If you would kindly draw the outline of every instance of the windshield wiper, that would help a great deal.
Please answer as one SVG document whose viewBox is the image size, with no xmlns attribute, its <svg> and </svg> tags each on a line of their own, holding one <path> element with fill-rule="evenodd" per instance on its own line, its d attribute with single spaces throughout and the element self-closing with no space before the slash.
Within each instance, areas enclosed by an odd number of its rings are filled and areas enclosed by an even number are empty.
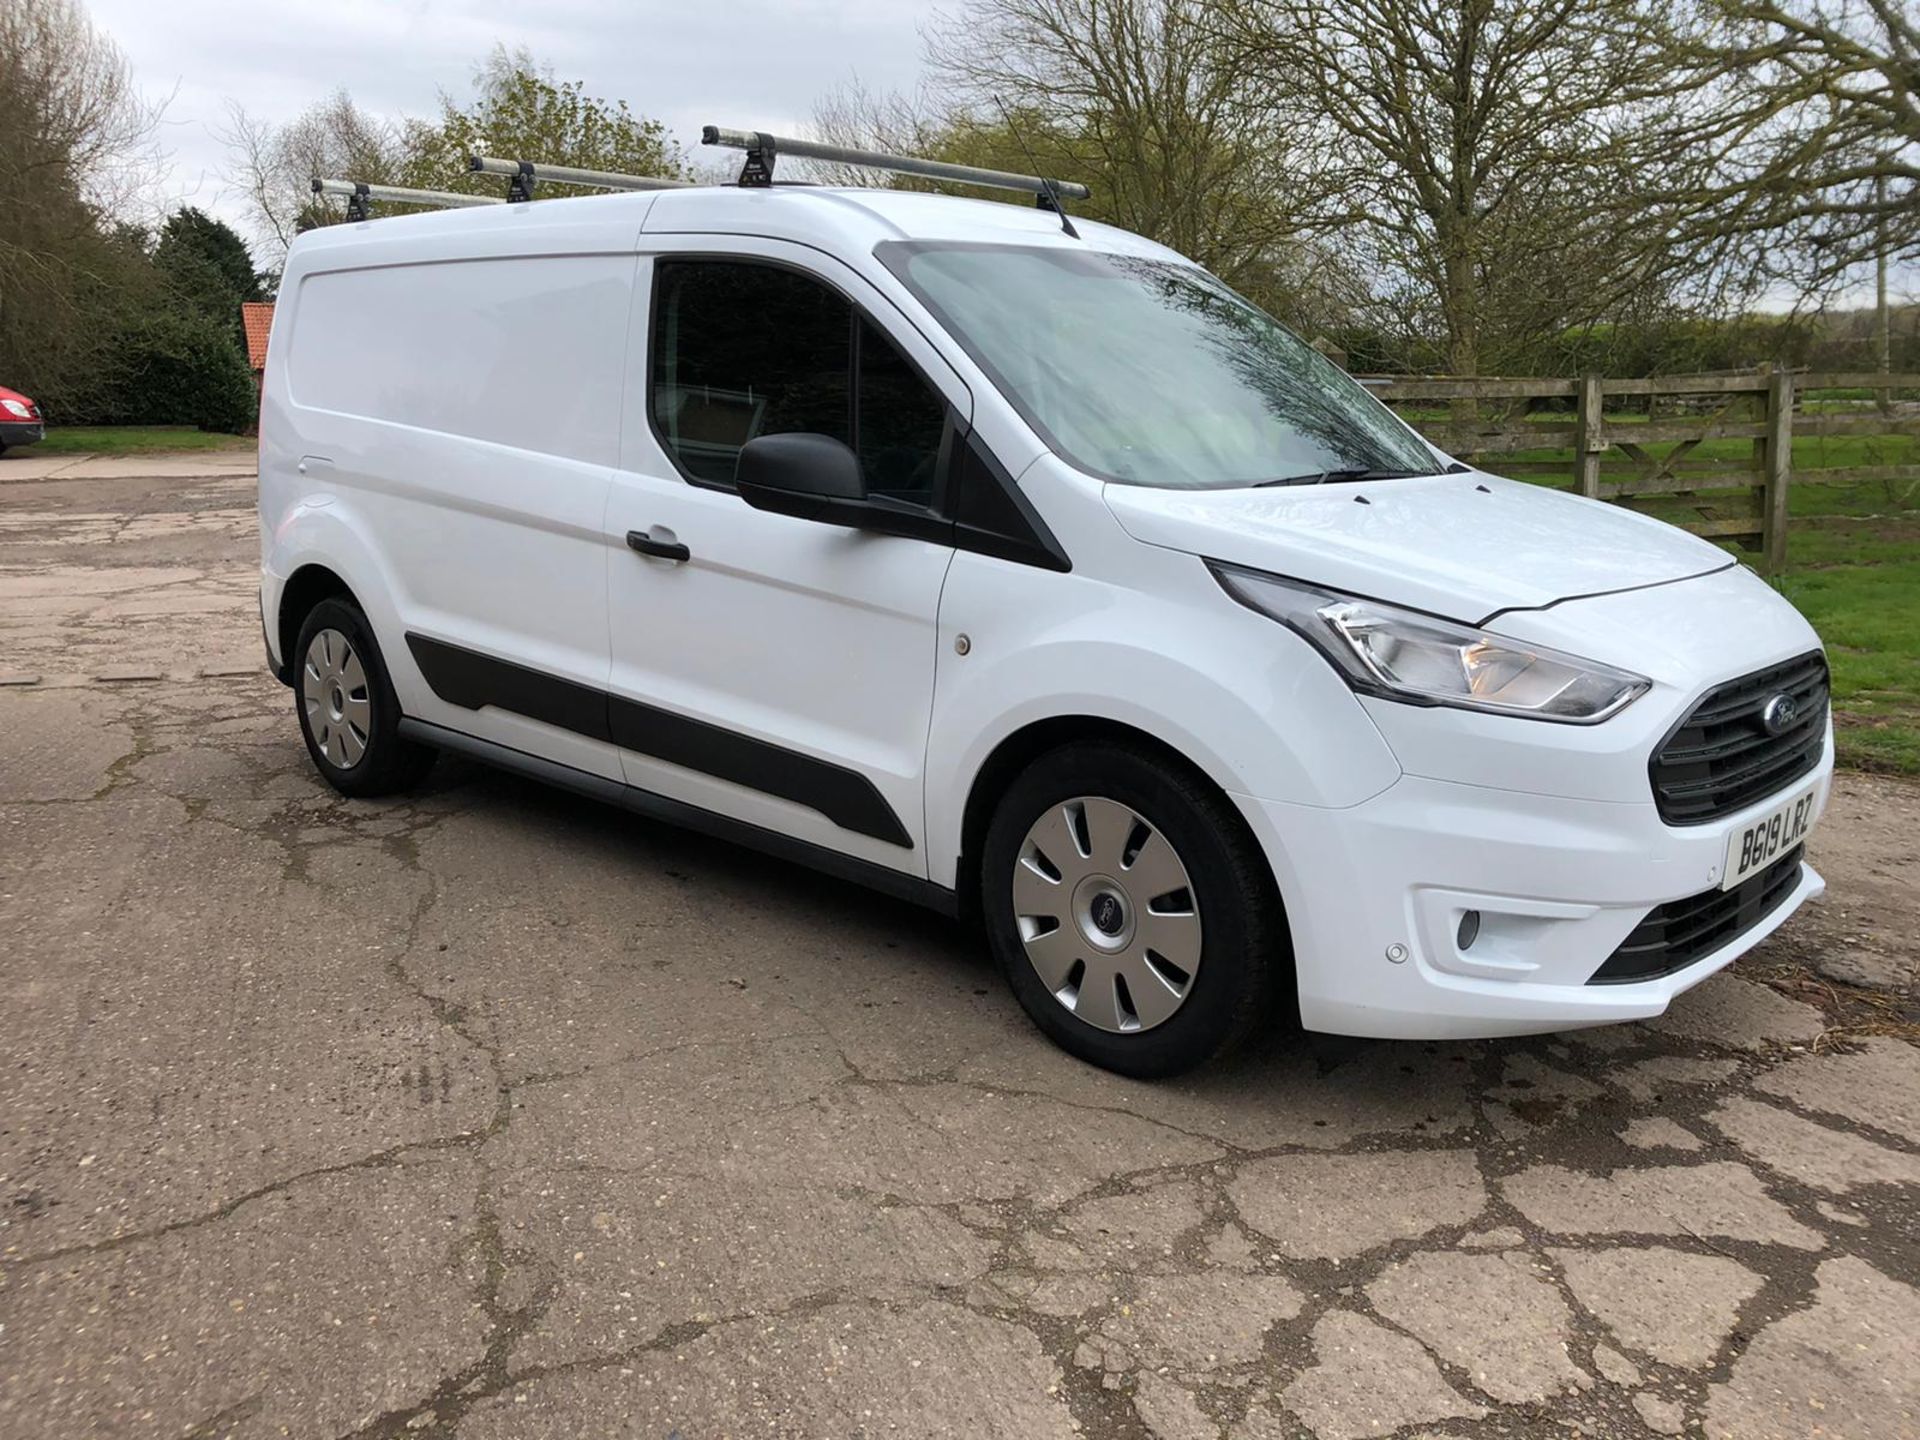
<svg viewBox="0 0 1920 1440">
<path fill-rule="evenodd" d="M 1379 480 L 1414 478 L 1435 473 L 1430 471 L 1369 467 L 1334 468 L 1333 469 L 1255 482 L 1253 488 Z"/>
</svg>

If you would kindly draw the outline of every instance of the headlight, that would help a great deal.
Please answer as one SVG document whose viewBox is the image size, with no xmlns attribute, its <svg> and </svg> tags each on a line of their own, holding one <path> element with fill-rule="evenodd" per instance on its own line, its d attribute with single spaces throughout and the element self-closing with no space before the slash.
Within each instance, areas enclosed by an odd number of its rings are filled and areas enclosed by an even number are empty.
<svg viewBox="0 0 1920 1440">
<path fill-rule="evenodd" d="M 1446 706 L 1567 723 L 1592 724 L 1615 714 L 1651 687 L 1647 678 L 1595 662 L 1493 635 L 1478 629 L 1380 603 L 1300 586 L 1252 571 L 1212 563 L 1212 571 L 1228 593 L 1243 604 L 1289 626 L 1321 651 L 1356 690 L 1410 703 Z"/>
<path fill-rule="evenodd" d="M 22 419 L 32 419 L 32 411 L 28 406 L 19 401 L 11 399 L 0 400 L 0 405 L 13 415 Z"/>
</svg>

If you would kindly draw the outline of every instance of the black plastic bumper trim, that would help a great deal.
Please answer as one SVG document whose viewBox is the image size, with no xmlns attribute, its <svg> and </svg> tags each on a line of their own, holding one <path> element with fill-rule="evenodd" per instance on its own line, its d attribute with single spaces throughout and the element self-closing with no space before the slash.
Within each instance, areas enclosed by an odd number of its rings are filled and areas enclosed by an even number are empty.
<svg viewBox="0 0 1920 1440">
<path fill-rule="evenodd" d="M 1710 890 L 1653 908 L 1588 980 L 1589 985 L 1630 984 L 1664 978 L 1692 966 L 1750 933 L 1778 912 L 1798 885 L 1803 867 L 1804 846 L 1798 846 L 1729 890 Z"/>
</svg>

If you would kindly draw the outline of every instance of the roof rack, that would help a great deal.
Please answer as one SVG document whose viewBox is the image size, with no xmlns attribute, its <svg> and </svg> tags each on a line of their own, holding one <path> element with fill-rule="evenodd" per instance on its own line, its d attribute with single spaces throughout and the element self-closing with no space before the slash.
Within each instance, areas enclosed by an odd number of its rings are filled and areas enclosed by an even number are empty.
<svg viewBox="0 0 1920 1440">
<path fill-rule="evenodd" d="M 372 218 L 371 204 L 375 202 L 406 204 L 444 208 L 461 208 L 504 203 L 496 197 L 481 196 L 315 177 L 311 182 L 313 194 L 340 196 L 347 198 L 347 220 L 364 221 Z"/>
<path fill-rule="evenodd" d="M 517 203 L 533 200 L 535 183 L 554 183 L 621 190 L 642 191 L 689 187 L 693 183 L 680 179 L 611 172 L 473 154 L 468 157 L 468 171 L 510 177 L 507 201 Z"/>
<path fill-rule="evenodd" d="M 1092 194 L 1085 185 L 1038 176 L 1018 174 L 958 164 L 849 148 L 824 143 L 704 125 L 701 143 L 746 151 L 746 159 L 738 184 L 749 188 L 771 185 L 776 156 L 785 155 L 987 187 L 1021 191 L 1035 195 L 1038 207 L 1063 213 L 1065 199 L 1084 200 Z"/>
</svg>

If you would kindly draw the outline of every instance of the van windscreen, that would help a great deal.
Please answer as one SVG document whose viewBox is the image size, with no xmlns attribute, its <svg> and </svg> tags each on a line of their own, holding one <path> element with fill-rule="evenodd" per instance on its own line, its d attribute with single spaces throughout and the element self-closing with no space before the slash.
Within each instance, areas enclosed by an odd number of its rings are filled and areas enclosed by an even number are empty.
<svg viewBox="0 0 1920 1440">
<path fill-rule="evenodd" d="M 923 302 L 1058 455 L 1095 476 L 1124 483 L 1171 488 L 1219 488 L 1312 481 L 1361 474 L 1384 477 L 1435 473 L 1445 463 L 1355 380 L 1269 316 L 1193 265 L 1077 248 L 900 241 L 880 244 L 876 256 Z"/>
</svg>

